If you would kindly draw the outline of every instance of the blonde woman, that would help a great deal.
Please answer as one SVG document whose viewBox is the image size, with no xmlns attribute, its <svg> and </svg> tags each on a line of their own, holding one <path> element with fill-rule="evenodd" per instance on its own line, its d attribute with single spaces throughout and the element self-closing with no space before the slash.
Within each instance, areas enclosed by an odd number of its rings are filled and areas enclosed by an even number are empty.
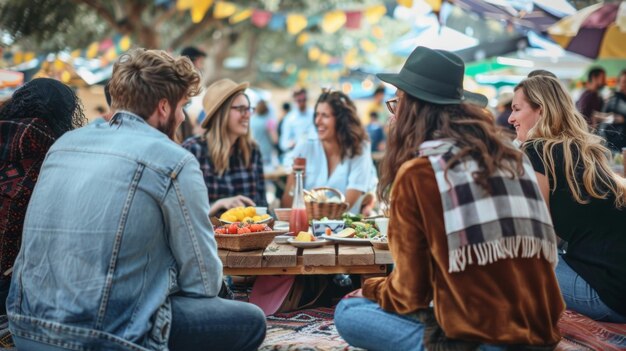
<svg viewBox="0 0 626 351">
<path fill-rule="evenodd" d="M 563 297 L 568 308 L 597 320 L 626 323 L 626 254 L 626 186 L 623 179 L 612 172 L 608 158 L 609 150 L 603 146 L 601 138 L 589 132 L 586 121 L 576 108 L 570 96 L 557 79 L 545 76 L 536 76 L 523 81 L 516 87 L 509 122 L 515 126 L 518 140 L 524 143 L 522 147 L 532 162 L 545 200 L 549 207 L 557 235 L 568 243 L 567 249 L 559 261 L 556 271 Z"/>
<path fill-rule="evenodd" d="M 227 209 L 239 206 L 267 206 L 261 155 L 257 146 L 252 140 L 250 134 L 250 116 L 252 110 L 248 96 L 244 93 L 250 84 L 246 82 L 238 84 L 228 79 L 221 79 L 208 87 L 203 99 L 203 105 L 206 116 L 201 125 L 206 130 L 202 136 L 193 137 L 185 141 L 182 146 L 191 152 L 198 159 L 208 191 L 208 195 L 211 206 L 209 215 L 214 216 Z"/>
</svg>

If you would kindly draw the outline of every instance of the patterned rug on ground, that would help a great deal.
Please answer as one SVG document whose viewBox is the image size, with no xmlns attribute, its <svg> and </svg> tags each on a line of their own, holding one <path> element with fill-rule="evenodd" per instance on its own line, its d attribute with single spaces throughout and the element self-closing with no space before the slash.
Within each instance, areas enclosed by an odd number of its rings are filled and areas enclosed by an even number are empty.
<svg viewBox="0 0 626 351">
<path fill-rule="evenodd" d="M 282 351 L 289 350 L 333 350 L 361 350 L 349 346 L 338 334 L 335 328 L 333 320 L 334 309 L 321 307 L 320 308 L 305 310 L 289 313 L 280 313 L 267 317 L 267 324 L 268 326 L 266 338 L 259 350 L 278 350 Z"/>
</svg>

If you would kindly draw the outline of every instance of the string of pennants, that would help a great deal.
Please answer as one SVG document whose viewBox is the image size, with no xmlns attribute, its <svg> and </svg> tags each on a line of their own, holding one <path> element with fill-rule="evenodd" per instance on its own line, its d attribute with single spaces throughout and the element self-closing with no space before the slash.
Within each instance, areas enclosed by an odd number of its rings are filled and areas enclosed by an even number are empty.
<svg viewBox="0 0 626 351">
<path fill-rule="evenodd" d="M 199 24 L 212 7 L 212 17 L 227 20 L 231 24 L 236 24 L 248 20 L 258 28 L 268 28 L 272 30 L 282 30 L 286 29 L 289 34 L 296 35 L 306 29 L 315 26 L 320 26 L 323 32 L 331 34 L 342 28 L 351 29 L 357 29 L 361 28 L 363 20 L 373 25 L 379 22 L 381 18 L 387 14 L 391 15 L 397 5 L 409 8 L 413 7 L 413 0 L 399 0 L 376 5 L 372 5 L 359 10 L 332 10 L 310 16 L 305 15 L 299 12 L 273 12 L 251 7 L 244 7 L 228 1 L 202 0 L 176 0 L 176 8 L 180 11 L 190 11 L 192 21 Z M 425 0 L 436 13 L 440 8 L 443 0 Z"/>
<path fill-rule="evenodd" d="M 80 58 L 91 59 L 99 58 L 101 61 L 101 66 L 105 66 L 116 59 L 122 53 L 130 49 L 132 42 L 131 38 L 126 35 L 117 35 L 111 38 L 107 38 L 101 41 L 92 42 L 87 48 L 74 50 L 69 54 L 72 59 Z M 49 54 L 37 54 L 32 51 L 18 51 L 14 52 L 6 51 L 2 56 L 4 61 L 14 66 L 30 61 L 36 58 L 42 61 L 49 59 Z M 55 61 L 57 65 L 61 65 L 61 61 L 58 57 Z"/>
</svg>

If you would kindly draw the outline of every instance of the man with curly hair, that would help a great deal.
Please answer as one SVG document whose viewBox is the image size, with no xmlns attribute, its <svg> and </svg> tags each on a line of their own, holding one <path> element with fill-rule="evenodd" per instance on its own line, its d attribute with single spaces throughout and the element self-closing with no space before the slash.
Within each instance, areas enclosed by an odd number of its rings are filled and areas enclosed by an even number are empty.
<svg viewBox="0 0 626 351">
<path fill-rule="evenodd" d="M 162 51 L 137 49 L 123 55 L 115 64 L 109 87 L 114 114 L 109 122 L 94 123 L 61 137 L 50 150 L 42 167 L 39 180 L 30 202 L 24 225 L 22 248 L 14 266 L 13 281 L 7 302 L 10 329 L 19 350 L 187 350 L 224 349 L 255 350 L 265 338 L 265 319 L 261 310 L 251 304 L 222 299 L 217 296 L 222 283 L 222 271 L 212 227 L 208 219 L 209 207 L 206 188 L 196 158 L 171 140 L 184 117 L 183 107 L 190 97 L 197 94 L 200 78 L 189 58 L 175 58 Z"/>
</svg>

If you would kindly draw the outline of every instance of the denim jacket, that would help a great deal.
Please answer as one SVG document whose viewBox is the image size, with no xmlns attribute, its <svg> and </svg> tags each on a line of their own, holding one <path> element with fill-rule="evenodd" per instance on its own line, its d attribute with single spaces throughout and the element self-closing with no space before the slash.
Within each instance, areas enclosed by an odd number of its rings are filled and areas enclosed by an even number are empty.
<svg viewBox="0 0 626 351">
<path fill-rule="evenodd" d="M 198 297 L 213 297 L 218 294 L 222 279 L 222 264 L 218 257 L 213 230 L 208 218 L 209 206 L 206 187 L 197 161 L 194 156 L 134 114 L 122 111 L 114 116 L 113 123 L 97 122 L 66 134 L 57 141 L 48 152 L 26 214 L 21 249 L 16 261 L 7 305 L 11 332 L 16 336 L 75 350 L 167 350 L 171 320 L 170 295 L 175 294 Z"/>
</svg>

